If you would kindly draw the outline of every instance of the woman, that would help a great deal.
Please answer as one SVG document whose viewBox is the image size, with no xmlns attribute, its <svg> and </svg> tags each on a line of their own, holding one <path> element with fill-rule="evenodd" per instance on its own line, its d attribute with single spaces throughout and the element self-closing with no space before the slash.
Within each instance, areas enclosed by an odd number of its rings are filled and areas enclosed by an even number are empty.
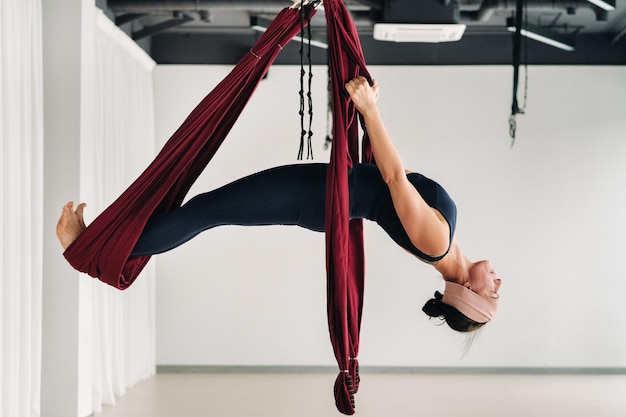
<svg viewBox="0 0 626 417">
<path fill-rule="evenodd" d="M 474 331 L 493 319 L 497 305 L 500 283 L 488 261 L 472 262 L 465 257 L 454 235 L 456 220 L 456 207 L 444 189 L 433 181 L 419 174 L 407 173 L 400 157 L 385 128 L 376 104 L 379 92 L 378 84 L 370 85 L 363 76 L 349 81 L 345 87 L 357 109 L 363 116 L 377 165 L 365 164 L 357 165 L 349 172 L 350 216 L 376 221 L 396 243 L 420 259 L 433 265 L 442 275 L 446 283 L 443 295 L 438 292 L 424 306 L 423 311 L 431 317 L 442 317 L 452 329 L 463 332 Z M 130 256 L 151 255 L 173 249 L 205 230 L 220 225 L 266 225 L 275 224 L 296 225 L 316 231 L 324 231 L 326 164 L 300 164 L 271 169 L 246 177 L 213 191 L 196 196 L 179 209 L 158 215 L 150 219 Z M 65 250 L 85 228 L 83 218 L 84 202 L 74 210 L 71 202 L 64 207 L 57 228 L 57 234 Z"/>
</svg>

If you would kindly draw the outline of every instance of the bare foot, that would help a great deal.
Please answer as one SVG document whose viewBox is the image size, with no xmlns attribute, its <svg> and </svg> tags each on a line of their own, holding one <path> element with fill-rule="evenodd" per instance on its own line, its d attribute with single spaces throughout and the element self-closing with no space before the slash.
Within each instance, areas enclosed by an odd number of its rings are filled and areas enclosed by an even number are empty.
<svg viewBox="0 0 626 417">
<path fill-rule="evenodd" d="M 80 203 L 74 212 L 73 207 L 73 202 L 68 202 L 63 208 L 61 216 L 57 224 L 56 233 L 59 240 L 64 250 L 68 248 L 71 244 L 86 228 L 83 218 L 83 211 L 86 205 L 85 203 Z"/>
</svg>

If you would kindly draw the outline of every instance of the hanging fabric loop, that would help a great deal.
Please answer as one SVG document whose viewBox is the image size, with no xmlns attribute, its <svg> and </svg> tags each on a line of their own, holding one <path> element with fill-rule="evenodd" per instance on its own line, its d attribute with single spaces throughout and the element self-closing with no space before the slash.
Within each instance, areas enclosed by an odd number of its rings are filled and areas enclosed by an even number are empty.
<svg viewBox="0 0 626 417">
<path fill-rule="evenodd" d="M 65 251 L 64 256 L 74 268 L 119 289 L 126 289 L 131 285 L 151 257 L 128 258 L 149 218 L 153 215 L 180 207 L 189 189 L 219 148 L 269 67 L 280 51 L 275 44 L 286 45 L 298 32 L 299 27 L 298 10 L 284 9 L 279 13 L 248 54 L 244 56 L 225 79 L 221 82 L 200 102 L 166 144 L 153 162 L 127 190 L 92 222 L 89 226 Z M 315 10 L 305 5 L 313 16 Z"/>
<path fill-rule="evenodd" d="M 350 14 L 343 2 L 339 0 L 325 0 L 324 7 L 327 23 L 329 46 L 328 50 L 331 91 L 331 104 L 333 112 L 332 146 L 327 178 L 326 223 L 328 311 L 329 329 L 336 359 L 341 370 L 350 370 L 349 374 L 341 371 L 336 380 L 334 392 L 336 406 L 340 412 L 349 415 L 355 413 L 354 396 L 358 388 L 358 361 L 349 360 L 358 356 L 364 284 L 363 222 L 359 219 L 349 219 L 349 197 L 346 171 L 359 161 L 359 127 L 354 106 L 344 88 L 346 82 L 358 76 L 372 79 L 366 67 L 358 35 Z M 372 154 L 368 139 L 364 138 L 362 146 L 364 161 L 369 162 Z"/>
<path fill-rule="evenodd" d="M 218 150 L 251 96 L 280 51 L 275 45 L 284 45 L 297 34 L 300 24 L 298 10 L 289 8 L 281 11 L 251 50 L 247 53 L 226 78 L 202 100 L 168 141 L 156 158 L 130 187 L 92 222 L 65 251 L 64 256 L 73 267 L 119 289 L 126 289 L 132 284 L 149 260 L 149 256 L 130 258 L 130 254 L 150 217 L 180 207 L 190 188 Z M 326 180 L 325 228 L 326 234 L 327 308 L 330 338 L 339 369 L 349 371 L 339 373 L 335 385 L 335 404 L 343 414 L 354 414 L 354 395 L 358 388 L 358 355 L 364 284 L 363 220 L 349 218 L 348 170 L 359 161 L 359 133 L 355 107 L 346 95 L 343 86 L 349 80 L 361 75 L 371 79 L 366 68 L 357 32 L 345 4 L 340 0 L 325 0 L 324 5 L 329 37 L 329 73 L 333 114 L 332 145 Z M 362 144 L 364 161 L 369 161 L 372 155 L 366 134 Z M 311 5 L 303 6 L 310 19 L 315 11 Z"/>
</svg>

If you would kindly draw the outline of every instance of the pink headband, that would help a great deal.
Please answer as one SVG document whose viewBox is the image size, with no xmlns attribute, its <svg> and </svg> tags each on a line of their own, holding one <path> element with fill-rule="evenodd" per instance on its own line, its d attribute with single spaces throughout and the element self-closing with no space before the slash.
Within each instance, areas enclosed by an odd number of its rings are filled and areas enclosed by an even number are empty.
<svg viewBox="0 0 626 417">
<path fill-rule="evenodd" d="M 449 281 L 445 281 L 445 290 L 443 295 L 442 302 L 455 308 L 470 319 L 480 323 L 485 323 L 492 320 L 496 311 L 496 307 L 490 303 L 484 298 L 471 290 L 462 285 Z"/>
</svg>

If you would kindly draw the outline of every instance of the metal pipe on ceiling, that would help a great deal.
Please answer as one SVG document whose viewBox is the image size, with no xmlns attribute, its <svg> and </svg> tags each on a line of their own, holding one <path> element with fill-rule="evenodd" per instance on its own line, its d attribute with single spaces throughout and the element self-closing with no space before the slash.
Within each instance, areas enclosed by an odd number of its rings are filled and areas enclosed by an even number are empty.
<svg viewBox="0 0 626 417">
<path fill-rule="evenodd" d="M 525 0 L 525 6 L 529 9 L 541 9 L 550 10 L 561 9 L 571 13 L 575 12 L 579 7 L 586 7 L 593 10 L 598 21 L 606 20 L 607 12 L 587 1 L 575 0 Z M 463 11 L 463 1 L 459 2 L 461 13 L 460 11 L 461 20 L 486 22 L 492 18 L 495 12 L 502 11 L 515 11 L 515 1 L 511 0 L 483 0 L 477 10 L 473 11 Z M 475 1 L 471 3 L 475 6 Z"/>
<path fill-rule="evenodd" d="M 209 8 L 221 8 L 247 10 L 260 7 L 283 8 L 290 4 L 288 0 L 107 0 L 107 5 L 109 9 L 124 12 L 128 12 L 147 9 L 152 10 L 174 11 L 175 10 L 199 10 Z M 386 0 L 353 0 L 353 2 L 377 11 L 382 8 Z"/>
<path fill-rule="evenodd" d="M 289 2 L 285 0 L 107 0 L 107 7 L 115 13 L 171 12 L 176 11 L 197 11 L 213 9 L 219 9 L 254 12 L 259 11 L 279 10 L 287 6 Z M 515 7 L 514 0 L 459 0 L 460 20 L 469 22 L 474 21 L 487 22 L 498 11 L 513 11 Z M 531 9 L 562 9 L 571 14 L 581 7 L 589 8 L 595 13 L 597 21 L 603 21 L 607 19 L 608 13 L 588 1 L 578 0 L 526 0 L 526 8 Z M 410 7 L 412 2 L 417 0 L 394 0 L 389 4 L 390 0 L 355 0 L 356 2 L 369 7 L 373 10 L 378 10 L 383 7 L 405 8 Z"/>
<path fill-rule="evenodd" d="M 157 12 L 160 11 L 168 12 L 175 11 L 197 11 L 209 9 L 247 10 L 268 9 L 281 9 L 289 5 L 288 1 L 284 0 L 184 0 L 107 0 L 107 7 L 115 13 L 135 13 L 149 11 Z"/>
</svg>

